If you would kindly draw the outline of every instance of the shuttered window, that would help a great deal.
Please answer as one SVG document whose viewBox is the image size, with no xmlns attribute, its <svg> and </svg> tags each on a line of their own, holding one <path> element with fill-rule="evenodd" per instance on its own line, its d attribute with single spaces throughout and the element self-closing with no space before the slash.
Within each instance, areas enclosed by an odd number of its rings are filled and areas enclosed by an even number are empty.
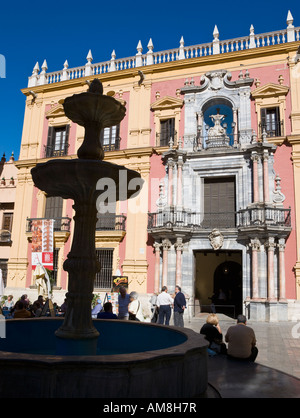
<svg viewBox="0 0 300 418">
<path fill-rule="evenodd" d="M 175 118 L 171 118 L 166 120 L 161 120 L 160 140 L 160 146 L 168 146 L 171 138 L 174 142 L 175 140 Z"/>
<path fill-rule="evenodd" d="M 281 130 L 280 111 L 279 107 L 275 107 L 273 108 L 265 108 L 261 109 L 261 134 L 263 134 L 264 130 L 265 130 L 268 137 L 274 137 L 281 136 Z"/>
<path fill-rule="evenodd" d="M 62 127 L 49 127 L 48 132 L 48 136 L 47 145 L 45 151 L 45 158 L 67 155 L 68 151 L 69 142 L 69 132 L 71 126 L 67 125 Z"/>
<path fill-rule="evenodd" d="M 4 213 L 3 216 L 2 229 L 8 231 L 12 231 L 13 213 Z"/>
<path fill-rule="evenodd" d="M 231 176 L 226 178 L 213 178 L 204 180 L 204 220 L 203 222 L 205 227 L 214 228 L 226 228 L 235 227 L 235 179 Z"/>
<path fill-rule="evenodd" d="M 113 257 L 113 249 L 111 248 L 101 248 L 96 249 L 96 255 L 101 267 L 101 268 L 100 272 L 96 274 L 96 276 L 94 286 L 95 289 L 111 289 L 112 287 L 112 279 Z"/>
<path fill-rule="evenodd" d="M 61 219 L 62 215 L 63 203 L 63 198 L 62 198 L 58 196 L 56 197 L 46 197 L 45 216 L 43 216 L 47 219 L 57 219 L 55 223 L 54 224 L 54 230 L 60 230 L 61 228 Z"/>
</svg>

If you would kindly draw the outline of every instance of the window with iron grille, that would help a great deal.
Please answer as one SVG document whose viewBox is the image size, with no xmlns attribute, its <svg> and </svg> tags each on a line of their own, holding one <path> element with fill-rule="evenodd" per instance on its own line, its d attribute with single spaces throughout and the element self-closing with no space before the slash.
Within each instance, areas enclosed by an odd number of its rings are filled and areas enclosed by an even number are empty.
<svg viewBox="0 0 300 418">
<path fill-rule="evenodd" d="M 45 158 L 52 157 L 62 156 L 68 154 L 68 150 L 69 142 L 68 144 L 70 126 L 67 125 L 62 127 L 49 127 L 48 132 L 48 136 L 47 145 L 45 149 Z"/>
<path fill-rule="evenodd" d="M 265 130 L 267 137 L 278 137 L 282 135 L 282 123 L 280 120 L 280 111 L 279 107 L 275 107 L 273 108 L 265 108 L 261 109 L 261 127 L 260 125 L 261 134 L 263 134 Z"/>
<path fill-rule="evenodd" d="M 96 274 L 94 286 L 95 289 L 112 289 L 112 279 L 113 257 L 113 248 L 97 248 L 96 251 L 96 255 L 101 267 L 100 272 Z"/>
<path fill-rule="evenodd" d="M 104 150 L 105 151 L 119 150 L 120 148 L 120 136 L 119 138 L 120 130 L 120 124 L 115 126 L 105 128 L 101 131 L 100 140 Z"/>
</svg>

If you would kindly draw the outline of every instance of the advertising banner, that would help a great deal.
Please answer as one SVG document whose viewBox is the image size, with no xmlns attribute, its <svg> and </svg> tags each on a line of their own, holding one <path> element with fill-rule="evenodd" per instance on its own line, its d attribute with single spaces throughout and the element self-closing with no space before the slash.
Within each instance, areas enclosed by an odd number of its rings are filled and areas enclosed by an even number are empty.
<svg viewBox="0 0 300 418">
<path fill-rule="evenodd" d="M 32 268 L 34 271 L 38 264 L 41 264 L 47 269 L 53 270 L 53 252 L 54 250 L 53 245 L 54 239 L 53 235 L 54 231 L 54 220 L 50 219 L 48 220 L 44 219 L 40 220 L 32 220 L 32 228 L 31 226 L 32 234 Z"/>
</svg>

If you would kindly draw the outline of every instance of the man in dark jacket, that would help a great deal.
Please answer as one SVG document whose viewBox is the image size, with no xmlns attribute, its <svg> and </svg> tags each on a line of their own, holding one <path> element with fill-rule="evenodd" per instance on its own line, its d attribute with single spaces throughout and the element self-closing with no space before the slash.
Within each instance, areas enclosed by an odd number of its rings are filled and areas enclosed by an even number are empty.
<svg viewBox="0 0 300 418">
<path fill-rule="evenodd" d="M 186 308 L 186 300 L 184 295 L 181 291 L 181 288 L 177 285 L 175 288 L 174 310 L 174 325 L 180 327 L 184 327 L 183 315 Z"/>
</svg>

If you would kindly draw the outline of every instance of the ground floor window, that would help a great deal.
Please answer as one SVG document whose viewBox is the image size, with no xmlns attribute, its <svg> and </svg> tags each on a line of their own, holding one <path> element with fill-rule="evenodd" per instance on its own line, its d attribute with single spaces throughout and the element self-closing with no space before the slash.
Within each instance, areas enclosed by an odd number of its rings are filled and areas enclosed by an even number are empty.
<svg viewBox="0 0 300 418">
<path fill-rule="evenodd" d="M 100 272 L 96 274 L 95 282 L 94 287 L 96 289 L 112 289 L 112 281 L 113 259 L 113 248 L 97 248 L 96 251 L 96 255 L 101 267 Z"/>
<path fill-rule="evenodd" d="M 4 287 L 8 286 L 7 285 L 7 267 L 8 259 L 0 259 L 0 268 L 2 271 L 2 278 Z"/>
</svg>

